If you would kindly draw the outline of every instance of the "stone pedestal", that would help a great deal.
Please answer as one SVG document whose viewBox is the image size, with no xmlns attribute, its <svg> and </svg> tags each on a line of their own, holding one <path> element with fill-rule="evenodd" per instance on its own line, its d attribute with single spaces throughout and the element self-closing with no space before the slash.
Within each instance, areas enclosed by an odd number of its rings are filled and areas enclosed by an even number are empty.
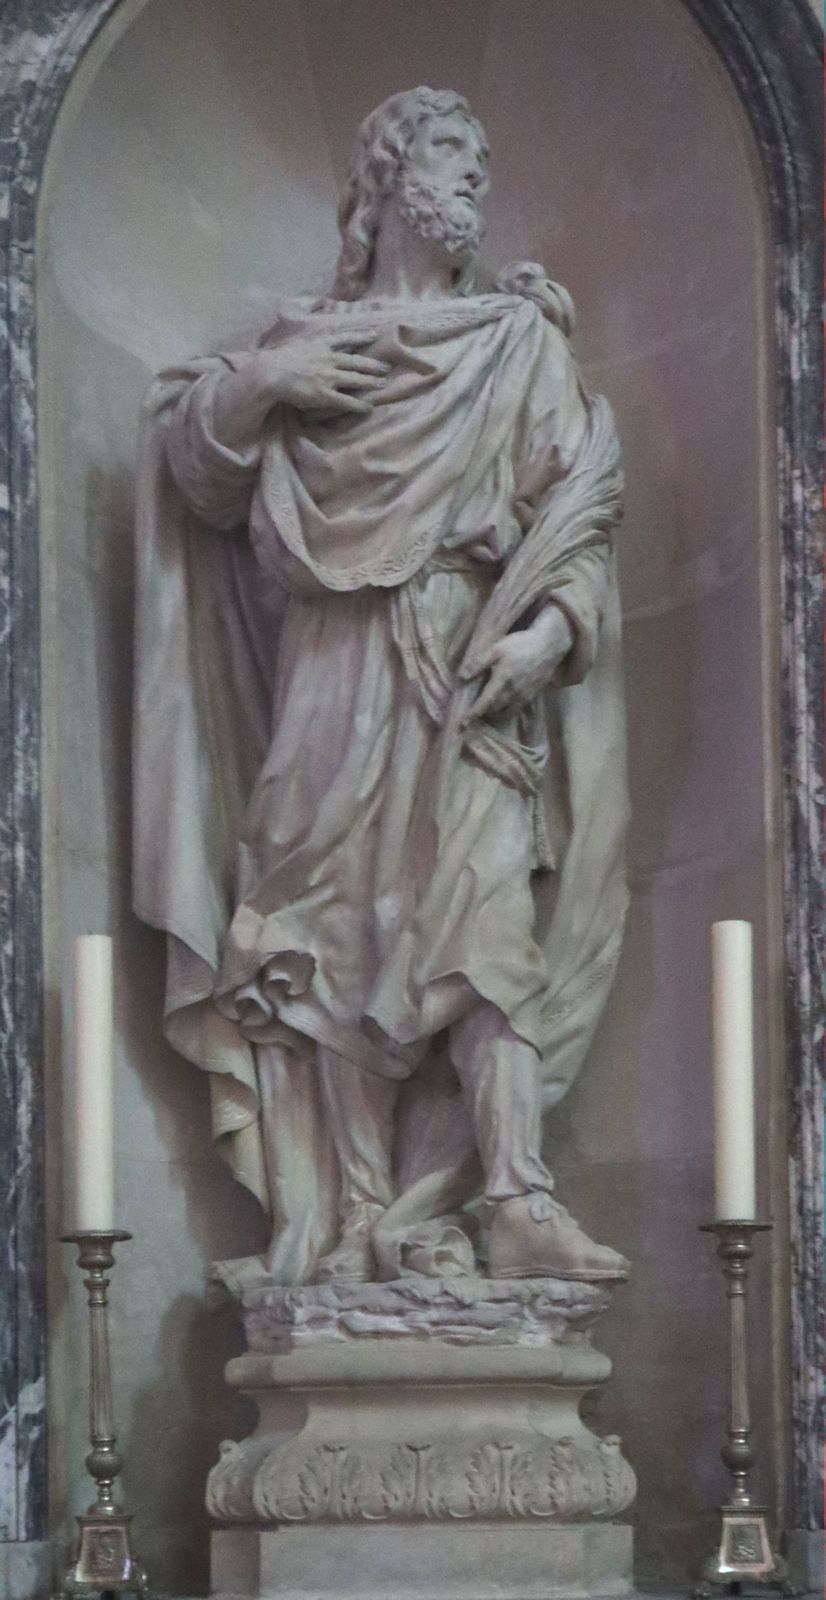
<svg viewBox="0 0 826 1600">
<path fill-rule="evenodd" d="M 613 1595 L 628 1592 L 631 1576 L 631 1529 L 614 1521 L 633 1501 L 636 1482 L 615 1438 L 598 1438 L 579 1418 L 582 1395 L 606 1381 L 611 1365 L 590 1343 L 590 1325 L 609 1301 L 605 1286 L 549 1280 L 405 1279 L 395 1283 L 286 1289 L 263 1281 L 231 1284 L 242 1305 L 250 1352 L 228 1364 L 227 1380 L 255 1400 L 261 1416 L 256 1432 L 239 1443 L 227 1443 L 209 1477 L 206 1503 L 218 1525 L 212 1540 L 212 1586 L 214 1595 L 344 1600 L 349 1596 L 393 1600 L 547 1600 L 554 1595 Z"/>
</svg>

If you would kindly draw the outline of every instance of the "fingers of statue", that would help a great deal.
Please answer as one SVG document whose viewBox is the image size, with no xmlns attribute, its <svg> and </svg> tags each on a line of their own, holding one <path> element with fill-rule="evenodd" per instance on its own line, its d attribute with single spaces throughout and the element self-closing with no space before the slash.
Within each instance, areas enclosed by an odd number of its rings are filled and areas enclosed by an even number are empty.
<svg viewBox="0 0 826 1600">
<path fill-rule="evenodd" d="M 389 363 L 365 356 L 343 353 L 336 356 L 336 366 L 341 370 L 361 373 L 377 377 L 386 377 L 392 369 Z"/>
<path fill-rule="evenodd" d="M 365 399 L 372 393 L 374 399 L 378 397 L 391 370 L 389 364 L 367 357 L 341 353 L 335 355 L 335 372 L 333 383 L 337 391 L 357 392 Z"/>
<path fill-rule="evenodd" d="M 468 720 L 475 720 L 503 708 L 507 702 L 512 687 L 506 665 L 498 660 L 492 667 L 488 679 L 471 707 Z"/>
<path fill-rule="evenodd" d="M 262 399 L 270 406 L 280 404 L 323 415 L 347 413 L 365 415 L 379 398 L 391 368 L 387 363 L 361 353 L 362 347 L 372 342 L 374 335 L 296 337 L 271 350 L 262 351 L 257 358 L 257 375 Z"/>
<path fill-rule="evenodd" d="M 517 631 L 495 643 L 482 666 L 487 668 L 489 676 L 470 709 L 469 718 L 476 719 L 498 712 L 514 710 L 530 701 L 550 682 L 554 672 L 567 647 L 567 643 L 552 645 L 546 636 L 551 628 L 549 623 L 539 632 L 532 628 Z"/>
<path fill-rule="evenodd" d="M 384 384 L 384 377 L 370 374 L 338 369 L 335 374 L 333 381 L 337 389 L 380 392 Z"/>
<path fill-rule="evenodd" d="M 319 389 L 310 409 L 326 414 L 331 412 L 352 413 L 360 415 L 369 415 L 372 410 L 372 402 L 365 399 L 359 399 L 336 388 L 324 386 Z"/>
<path fill-rule="evenodd" d="M 336 351 L 341 351 L 352 354 L 364 349 L 375 341 L 376 335 L 375 331 L 366 331 L 359 334 L 349 333 L 332 334 L 328 340 L 329 348 Z"/>
</svg>

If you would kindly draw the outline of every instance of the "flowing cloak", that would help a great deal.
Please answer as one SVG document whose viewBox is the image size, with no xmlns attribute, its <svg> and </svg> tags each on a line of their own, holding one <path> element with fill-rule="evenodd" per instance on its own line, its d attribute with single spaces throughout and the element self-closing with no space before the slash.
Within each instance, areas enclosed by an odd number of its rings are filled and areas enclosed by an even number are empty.
<svg viewBox="0 0 826 1600">
<path fill-rule="evenodd" d="M 266 343 L 303 333 L 353 333 L 393 370 L 371 416 L 319 420 L 286 410 L 274 413 L 259 444 L 241 453 L 223 447 L 211 428 L 211 394 L 221 375 L 250 354 L 212 356 L 160 375 L 144 404 L 138 482 L 134 892 L 137 915 L 167 935 L 166 1034 L 176 1049 L 210 1073 L 214 1131 L 237 1176 L 277 1218 L 319 1241 L 334 1236 L 335 1194 L 329 1182 L 310 1184 L 293 1204 L 272 1192 L 299 1180 L 285 1147 L 297 1130 L 318 1150 L 326 1138 L 311 1059 L 318 1038 L 375 1071 L 407 1078 L 405 1118 L 398 1135 L 399 1221 L 432 1216 L 469 1197 L 468 1139 L 424 1139 L 417 1104 L 434 1109 L 423 1053 L 456 1014 L 457 991 L 486 993 L 540 1052 L 546 1108 L 564 1095 L 588 1049 L 616 968 L 627 901 L 622 853 L 627 813 L 619 606 L 611 533 L 620 516 L 622 482 L 613 420 L 605 399 L 584 395 L 566 341 L 529 301 L 493 294 L 443 305 L 290 301 Z M 532 924 L 527 934 L 541 979 L 510 1003 L 508 928 L 479 976 L 465 956 L 443 953 L 441 927 L 419 925 L 419 945 L 440 945 L 438 961 L 402 1015 L 375 1007 L 362 1030 L 335 1016 L 325 1039 L 322 1005 L 310 1006 L 314 962 L 298 936 L 262 946 L 273 930 L 251 891 L 250 811 L 322 807 L 323 796 L 301 790 L 301 741 L 286 761 L 266 764 L 279 739 L 279 641 L 302 652 L 301 630 L 320 611 L 342 630 L 379 626 L 428 732 L 434 816 L 470 773 L 503 798 L 501 831 L 529 816 L 533 856 L 521 872 Z M 575 640 L 550 689 L 520 716 L 465 722 L 491 646 L 549 602 L 563 607 Z M 285 1130 L 284 1181 L 264 1168 L 256 1047 L 265 1042 L 282 1047 L 276 1113 Z M 446 659 L 429 597 L 433 574 L 453 574 L 475 596 L 459 652 Z M 312 638 L 291 676 L 309 669 L 305 741 L 336 742 Z M 471 831 L 456 882 L 477 884 L 464 921 L 479 920 L 489 893 Z M 463 908 L 443 900 L 455 929 Z"/>
</svg>

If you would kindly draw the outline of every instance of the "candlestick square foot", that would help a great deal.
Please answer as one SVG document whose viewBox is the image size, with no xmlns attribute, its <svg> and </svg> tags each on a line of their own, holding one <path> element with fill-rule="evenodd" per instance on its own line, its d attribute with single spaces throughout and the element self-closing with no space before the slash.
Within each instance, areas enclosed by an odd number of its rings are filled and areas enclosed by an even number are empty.
<svg viewBox="0 0 826 1600">
<path fill-rule="evenodd" d="M 130 1515 L 115 1512 L 104 1516 L 91 1513 L 77 1518 L 80 1534 L 78 1553 L 71 1565 L 58 1592 L 58 1600 L 100 1600 L 104 1597 L 131 1594 L 142 1600 L 150 1600 L 146 1574 L 131 1549 L 129 1531 Z"/>
<path fill-rule="evenodd" d="M 758 1591 L 768 1588 L 790 1597 L 799 1593 L 788 1577 L 786 1564 L 773 1550 L 767 1525 L 765 1508 L 758 1506 L 723 1506 L 721 1510 L 721 1536 L 718 1551 L 706 1564 L 701 1582 L 693 1592 L 696 1600 L 708 1600 L 715 1590 L 741 1594 L 753 1588 Z"/>
<path fill-rule="evenodd" d="M 212 1536 L 212 1593 L 223 1600 L 452 1600 L 540 1600 L 630 1593 L 633 1532 L 618 1520 L 635 1497 L 635 1478 L 616 1437 L 599 1438 L 578 1413 L 582 1397 L 608 1380 L 611 1363 L 590 1344 L 590 1327 L 611 1300 L 606 1285 L 556 1280 L 409 1279 L 379 1284 L 340 1283 L 288 1288 L 262 1280 L 238 1288 L 250 1350 L 227 1365 L 228 1382 L 255 1400 L 261 1421 L 248 1439 L 226 1443 L 207 1483 L 207 1506 L 217 1526 Z"/>
</svg>

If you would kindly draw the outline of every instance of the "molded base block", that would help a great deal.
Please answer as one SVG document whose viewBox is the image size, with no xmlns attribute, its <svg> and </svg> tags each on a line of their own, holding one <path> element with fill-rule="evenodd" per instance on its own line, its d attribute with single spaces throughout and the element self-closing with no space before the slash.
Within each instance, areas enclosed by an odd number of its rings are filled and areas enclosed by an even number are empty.
<svg viewBox="0 0 826 1600">
<path fill-rule="evenodd" d="M 487 1526 L 479 1523 L 466 1527 L 435 1522 L 417 1526 L 292 1526 L 262 1530 L 246 1526 L 213 1531 L 211 1588 L 216 1600 L 391 1600 L 562 1600 L 629 1595 L 632 1591 L 632 1528 L 615 1524 Z"/>
<path fill-rule="evenodd" d="M 288 1290 L 260 1280 L 239 1289 L 250 1350 L 227 1365 L 228 1383 L 254 1400 L 261 1416 L 255 1431 L 240 1442 L 226 1441 L 208 1479 L 207 1507 L 217 1526 L 212 1535 L 212 1593 L 224 1600 L 563 1600 L 630 1594 L 633 1531 L 615 1521 L 633 1502 L 636 1481 L 616 1436 L 600 1438 L 584 1425 L 578 1409 L 585 1394 L 607 1382 L 611 1362 L 591 1345 L 591 1327 L 611 1298 L 605 1285 L 552 1280 L 407 1279 L 385 1284 L 312 1286 Z"/>
</svg>

